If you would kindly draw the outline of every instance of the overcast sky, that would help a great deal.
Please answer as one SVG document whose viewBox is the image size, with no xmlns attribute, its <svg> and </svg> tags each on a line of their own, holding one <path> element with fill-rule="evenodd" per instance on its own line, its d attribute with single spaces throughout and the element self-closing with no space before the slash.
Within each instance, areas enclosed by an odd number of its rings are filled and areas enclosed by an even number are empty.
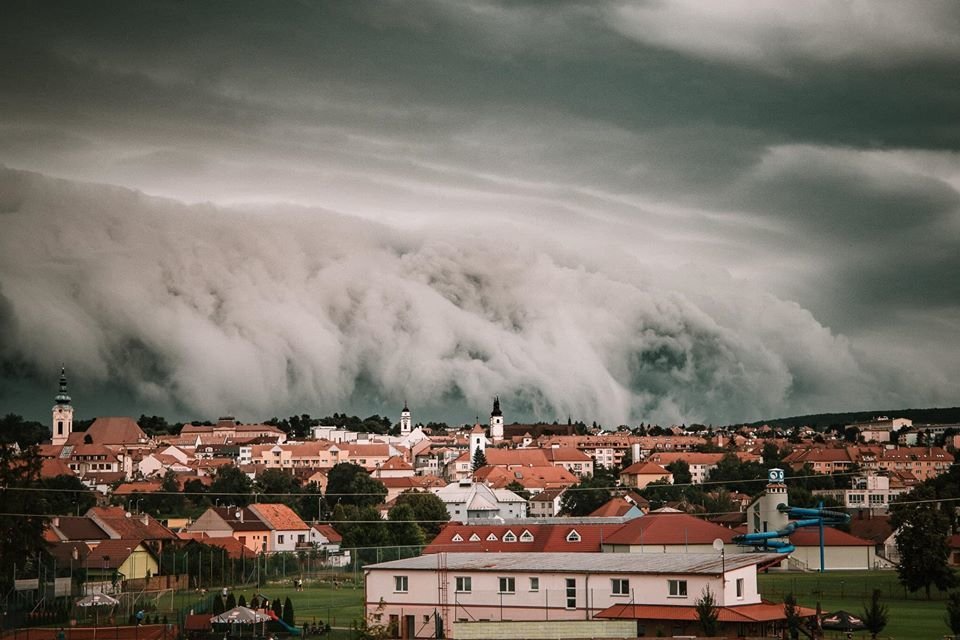
<svg viewBox="0 0 960 640">
<path fill-rule="evenodd" d="M 960 404 L 960 5 L 954 2 L 594 2 L 30 2 L 5 2 L 0 39 L 0 411 L 48 417 L 60 361 L 67 365 L 78 415 L 161 413 L 171 417 L 212 418 L 229 413 L 247 421 L 305 412 L 397 413 L 406 398 L 418 419 L 463 422 L 488 414 L 491 396 L 501 394 L 508 420 L 584 418 L 612 425 L 644 421 L 721 423 L 811 412 Z"/>
</svg>

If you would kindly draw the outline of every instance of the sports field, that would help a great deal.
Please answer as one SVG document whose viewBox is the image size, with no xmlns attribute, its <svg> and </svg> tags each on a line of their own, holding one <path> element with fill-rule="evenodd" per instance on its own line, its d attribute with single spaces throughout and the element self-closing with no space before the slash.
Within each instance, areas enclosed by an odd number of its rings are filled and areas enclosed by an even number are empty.
<svg viewBox="0 0 960 640">
<path fill-rule="evenodd" d="M 774 601 L 781 601 L 786 593 L 793 592 L 801 605 L 814 608 L 819 600 L 824 611 L 844 610 L 859 615 L 874 588 L 881 589 L 883 603 L 889 607 L 889 624 L 878 637 L 905 640 L 941 639 L 950 632 L 944 620 L 946 594 L 933 588 L 930 601 L 926 599 L 922 591 L 914 594 L 907 593 L 899 583 L 895 571 L 870 571 L 864 572 L 791 573 L 769 573 L 759 575 L 760 591 L 764 598 Z M 845 634 L 837 632 L 827 632 L 827 638 L 844 638 Z M 869 638 L 868 632 L 855 633 L 854 637 Z"/>
</svg>

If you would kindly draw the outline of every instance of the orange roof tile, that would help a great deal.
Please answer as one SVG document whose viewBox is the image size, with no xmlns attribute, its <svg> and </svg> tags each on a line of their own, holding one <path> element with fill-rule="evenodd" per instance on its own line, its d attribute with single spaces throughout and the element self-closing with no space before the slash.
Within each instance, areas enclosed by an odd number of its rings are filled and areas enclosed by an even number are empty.
<svg viewBox="0 0 960 640">
<path fill-rule="evenodd" d="M 303 520 L 287 505 L 280 503 L 256 503 L 258 504 L 249 505 L 249 509 L 255 513 L 259 518 L 274 530 L 278 531 L 285 530 L 306 530 L 309 528 Z"/>
</svg>

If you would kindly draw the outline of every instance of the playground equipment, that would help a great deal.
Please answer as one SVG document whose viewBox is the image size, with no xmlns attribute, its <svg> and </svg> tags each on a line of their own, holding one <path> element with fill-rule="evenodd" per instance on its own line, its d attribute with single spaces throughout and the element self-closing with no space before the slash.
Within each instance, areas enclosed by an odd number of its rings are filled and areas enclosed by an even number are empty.
<svg viewBox="0 0 960 640">
<path fill-rule="evenodd" d="M 751 547 L 755 550 L 786 554 L 792 553 L 796 548 L 786 539 L 799 528 L 815 526 L 819 528 L 820 561 L 820 571 L 824 571 L 824 526 L 848 523 L 851 516 L 842 512 L 823 509 L 822 503 L 816 508 L 789 507 L 783 469 L 771 469 L 768 474 L 768 483 L 765 494 L 756 500 L 748 510 L 748 533 L 735 536 L 732 541 L 737 545 Z"/>
<path fill-rule="evenodd" d="M 268 609 L 267 614 L 273 622 L 277 623 L 292 635 L 300 635 L 301 631 L 299 628 L 292 626 L 287 623 L 281 618 L 278 617 L 274 611 Z"/>
</svg>

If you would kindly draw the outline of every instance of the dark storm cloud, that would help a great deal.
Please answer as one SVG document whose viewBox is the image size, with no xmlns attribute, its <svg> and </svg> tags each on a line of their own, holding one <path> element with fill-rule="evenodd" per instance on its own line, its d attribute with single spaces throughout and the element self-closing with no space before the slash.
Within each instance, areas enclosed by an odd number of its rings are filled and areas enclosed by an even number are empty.
<svg viewBox="0 0 960 640">
<path fill-rule="evenodd" d="M 661 415 L 743 415 L 836 403 L 833 393 L 815 380 L 845 373 L 854 380 L 848 394 L 860 406 L 870 398 L 948 397 L 935 373 L 920 382 L 880 373 L 863 364 L 886 357 L 883 336 L 910 360 L 903 329 L 918 326 L 917 362 L 951 335 L 951 324 L 931 321 L 957 313 L 960 297 L 945 279 L 960 254 L 956 189 L 960 188 L 957 7 L 947 3 L 808 3 L 778 6 L 681 0 L 669 3 L 521 2 L 178 3 L 8 3 L 0 32 L 0 163 L 69 178 L 122 185 L 184 201 L 248 205 L 284 226 L 304 217 L 278 202 L 335 210 L 400 229 L 407 245 L 386 252 L 420 251 L 420 240 L 468 223 L 516 243 L 519 254 L 576 255 L 570 264 L 640 289 L 668 282 L 690 306 L 681 310 L 728 328 L 745 320 L 692 284 L 708 280 L 740 303 L 756 309 L 765 292 L 776 307 L 804 316 L 804 330 L 819 324 L 845 364 L 833 371 L 828 348 L 794 353 L 778 330 L 765 337 L 779 346 L 752 344 L 738 328 L 736 349 L 701 327 L 675 327 L 661 304 L 628 329 L 602 328 L 626 346 L 653 331 L 619 360 L 594 344 L 569 362 L 597 360 L 623 396 L 585 389 L 618 407 L 609 416 L 639 415 L 651 407 Z M 123 341 L 99 346 L 108 353 L 98 374 L 116 380 L 132 375 L 119 362 L 166 381 L 182 371 L 177 339 L 159 340 L 142 319 L 131 319 Z M 591 403 L 564 401 L 543 375 L 510 375 L 506 350 L 533 346 L 465 336 L 458 348 L 524 391 L 514 406 L 591 409 Z M 737 378 L 725 364 L 730 353 L 750 372 L 769 371 L 769 350 L 785 361 L 779 391 L 757 390 L 764 406 L 749 407 L 745 395 L 707 392 L 713 381 Z M 344 399 L 351 385 L 397 398 L 387 376 L 359 365 L 356 359 L 337 359 L 345 382 L 327 398 Z M 477 398 L 491 390 L 450 388 L 437 377 L 418 390 L 439 408 L 450 398 Z M 214 308 L 223 312 L 230 269 L 211 281 Z M 701 405 L 669 394 L 681 378 L 703 392 Z M 137 397 L 170 403 L 168 391 L 136 389 Z M 186 267 L 176 262 L 166 276 L 175 291 Z M 563 332 L 562 313 L 540 329 Z M 570 364 L 537 358 L 537 371 Z M 487 318 L 489 300 L 485 300 L 469 312 Z M 351 332 L 378 329 L 350 318 Z M 284 403 L 302 399 L 297 381 Z M 734 295 L 741 286 L 753 292 L 748 300 Z M 192 397 L 184 405 L 214 409 Z M 451 275 L 470 271 L 451 264 Z"/>
</svg>

